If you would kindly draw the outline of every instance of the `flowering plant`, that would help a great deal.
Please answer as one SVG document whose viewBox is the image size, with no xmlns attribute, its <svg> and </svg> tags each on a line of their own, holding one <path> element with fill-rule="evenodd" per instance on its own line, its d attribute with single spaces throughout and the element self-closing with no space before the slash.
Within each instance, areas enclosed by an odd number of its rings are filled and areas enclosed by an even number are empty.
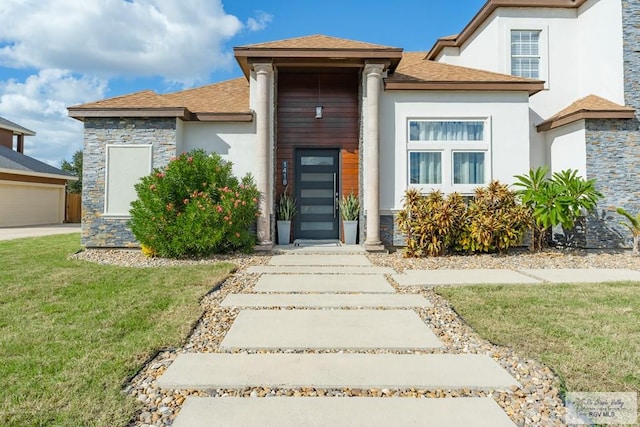
<svg viewBox="0 0 640 427">
<path fill-rule="evenodd" d="M 177 258 L 182 257 L 197 257 L 240 250 L 251 251 L 255 243 L 255 235 L 251 230 L 258 214 L 258 191 L 252 177 L 248 175 L 239 181 L 232 173 L 232 163 L 224 161 L 217 153 L 209 155 L 203 150 L 195 150 L 172 159 L 166 167 L 155 169 L 151 175 L 145 177 L 135 186 L 138 197 L 131 205 L 131 229 L 137 240 L 147 248 L 152 248 L 158 256 Z"/>
</svg>

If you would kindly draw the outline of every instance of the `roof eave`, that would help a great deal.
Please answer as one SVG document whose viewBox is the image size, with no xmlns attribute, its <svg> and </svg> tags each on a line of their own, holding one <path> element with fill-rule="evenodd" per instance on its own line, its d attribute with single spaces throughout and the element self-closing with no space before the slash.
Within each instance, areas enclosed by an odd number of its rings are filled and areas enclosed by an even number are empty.
<svg viewBox="0 0 640 427">
<path fill-rule="evenodd" d="M 43 173 L 31 171 L 28 171 L 16 169 L 0 168 L 0 173 L 4 173 L 9 174 L 27 176 L 33 176 L 45 178 L 61 179 L 64 180 L 76 181 L 80 178 L 73 176 L 67 175 L 63 175 L 47 173 Z"/>
<path fill-rule="evenodd" d="M 267 62 L 276 63 L 280 59 L 317 60 L 315 61 L 330 60 L 335 60 L 335 66 L 340 66 L 339 59 L 352 60 L 356 59 L 364 61 L 380 60 L 389 62 L 389 67 L 393 72 L 402 58 L 403 48 L 373 49 L 345 49 L 323 48 L 311 49 L 303 48 L 291 49 L 236 47 L 234 50 L 235 57 L 245 76 L 248 80 L 250 74 L 251 62 Z"/>
<path fill-rule="evenodd" d="M 587 119 L 631 119 L 636 118 L 635 111 L 630 109 L 612 110 L 587 110 L 583 109 L 572 113 L 557 117 L 551 118 L 537 125 L 536 128 L 538 132 L 543 132 L 582 120 Z"/>
<path fill-rule="evenodd" d="M 16 127 L 9 125 L 2 125 L 0 128 L 11 131 L 14 135 L 35 136 L 37 132 L 21 127 Z"/>
<path fill-rule="evenodd" d="M 394 81 L 389 79 L 385 81 L 385 90 L 453 90 L 457 91 L 461 90 L 478 91 L 527 91 L 530 96 L 544 90 L 544 82 L 500 82 L 446 81 Z"/>
<path fill-rule="evenodd" d="M 553 8 L 578 8 L 587 1 L 585 0 L 488 0 L 480 10 L 465 27 L 456 38 L 447 37 L 438 39 L 424 59 L 435 60 L 445 47 L 461 47 L 475 32 L 493 13 L 497 9 L 501 7 L 530 7 Z"/>
<path fill-rule="evenodd" d="M 86 118 L 96 118 L 101 117 L 105 118 L 116 117 L 173 117 L 185 120 L 192 120 L 192 114 L 187 108 L 181 107 L 140 108 L 94 108 L 68 107 L 69 116 L 82 121 Z"/>
</svg>

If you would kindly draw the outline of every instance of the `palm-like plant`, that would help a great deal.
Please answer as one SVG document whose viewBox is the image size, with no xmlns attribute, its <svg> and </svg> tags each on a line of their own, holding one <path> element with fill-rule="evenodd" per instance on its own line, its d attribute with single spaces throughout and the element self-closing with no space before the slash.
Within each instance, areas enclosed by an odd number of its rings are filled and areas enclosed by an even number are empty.
<svg viewBox="0 0 640 427">
<path fill-rule="evenodd" d="M 513 185 L 522 188 L 516 192 L 520 195 L 523 204 L 530 209 L 534 221 L 532 226 L 533 236 L 532 248 L 534 251 L 541 250 L 544 242 L 551 228 L 560 225 L 567 230 L 573 228 L 584 211 L 591 212 L 596 208 L 597 201 L 604 196 L 595 188 L 595 180 L 585 180 L 578 176 L 576 170 L 566 170 L 554 173 L 551 179 L 547 178 L 548 167 L 540 167 L 534 170 L 530 170 L 528 174 L 514 176 L 518 181 Z"/>
<path fill-rule="evenodd" d="M 635 217 L 629 212 L 622 208 L 617 208 L 616 212 L 624 217 L 629 221 L 625 222 L 621 221 L 620 223 L 626 227 L 631 231 L 633 238 L 633 248 L 632 253 L 635 255 L 640 255 L 640 212 Z"/>
</svg>

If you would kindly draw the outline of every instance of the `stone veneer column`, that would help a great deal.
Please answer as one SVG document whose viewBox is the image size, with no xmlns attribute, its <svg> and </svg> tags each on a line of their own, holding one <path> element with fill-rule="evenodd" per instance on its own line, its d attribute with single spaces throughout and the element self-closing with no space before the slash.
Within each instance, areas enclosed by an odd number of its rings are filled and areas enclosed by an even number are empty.
<svg viewBox="0 0 640 427">
<path fill-rule="evenodd" d="M 273 73 L 273 66 L 269 63 L 253 64 L 254 71 L 256 72 L 257 90 L 256 114 L 257 164 L 257 177 L 256 175 L 257 186 L 261 196 L 259 207 L 261 214 L 257 221 L 257 229 L 258 245 L 266 249 L 270 249 L 273 244 L 271 236 L 271 224 L 270 217 L 272 201 L 272 192 L 269 186 L 270 179 L 269 175 L 271 162 L 270 141 L 270 101 L 271 77 Z"/>
<path fill-rule="evenodd" d="M 366 112 L 367 116 L 365 134 L 365 163 L 364 167 L 366 188 L 364 187 L 366 208 L 366 228 L 365 249 L 370 250 L 379 250 L 383 249 L 380 237 L 379 187 L 379 104 L 382 73 L 385 65 L 375 64 L 369 64 L 365 66 L 364 73 L 366 77 L 366 94 L 367 98 L 366 105 Z"/>
</svg>

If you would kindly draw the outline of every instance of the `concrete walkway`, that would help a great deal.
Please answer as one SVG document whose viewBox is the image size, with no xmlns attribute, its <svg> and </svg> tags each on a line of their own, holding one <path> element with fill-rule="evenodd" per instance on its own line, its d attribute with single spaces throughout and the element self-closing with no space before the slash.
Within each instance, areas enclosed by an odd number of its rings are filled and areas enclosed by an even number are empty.
<svg viewBox="0 0 640 427">
<path fill-rule="evenodd" d="M 523 269 L 519 270 L 497 269 L 466 269 L 462 270 L 448 269 L 418 270 L 408 270 L 401 274 L 390 275 L 399 286 L 423 286 L 428 287 L 454 285 L 485 284 L 531 284 L 554 283 L 594 283 L 624 281 L 640 281 L 640 271 L 627 269 Z"/>
<path fill-rule="evenodd" d="M 51 235 L 77 233 L 80 235 L 80 224 L 58 224 L 56 225 L 30 226 L 22 227 L 0 227 L 0 241 L 31 237 L 35 237 Z"/>
<path fill-rule="evenodd" d="M 372 266 L 366 257 L 359 254 L 333 253 L 324 248 L 318 253 L 285 251 L 271 259 L 268 265 L 248 268 L 246 272 L 261 274 L 251 293 L 228 295 L 221 305 L 241 308 L 216 353 L 181 353 L 158 380 L 158 385 L 165 390 L 245 389 L 249 387 L 268 387 L 272 389 L 376 389 L 481 390 L 489 393 L 506 391 L 520 387 L 519 383 L 492 358 L 484 354 L 448 354 L 445 346 L 434 333 L 429 320 L 424 320 L 416 312 L 432 303 L 418 294 L 398 294 L 384 276 L 397 274 L 393 269 Z M 175 421 L 175 426 L 237 426 L 254 425 L 277 426 L 331 426 L 348 424 L 353 426 L 424 425 L 453 427 L 515 425 L 493 398 L 480 397 L 415 399 L 400 397 L 281 397 L 261 398 L 188 397 Z M 425 354 L 411 354 L 420 348 Z"/>
</svg>

